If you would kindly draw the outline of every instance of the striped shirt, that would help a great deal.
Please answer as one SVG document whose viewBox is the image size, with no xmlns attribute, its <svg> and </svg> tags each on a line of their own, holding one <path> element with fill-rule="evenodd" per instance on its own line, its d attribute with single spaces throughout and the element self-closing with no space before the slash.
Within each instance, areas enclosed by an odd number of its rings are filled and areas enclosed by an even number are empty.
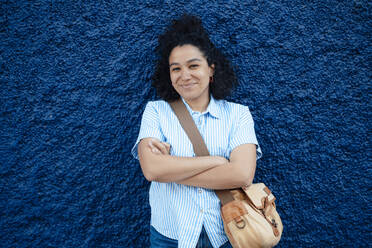
<svg viewBox="0 0 372 248">
<path fill-rule="evenodd" d="M 158 232 L 167 237 L 178 241 L 178 247 L 195 247 L 203 226 L 204 226 L 213 247 L 217 248 L 224 244 L 228 239 L 224 232 L 222 220 L 220 214 L 220 202 L 213 190 L 174 183 L 162 183 L 153 181 L 150 186 L 149 197 L 151 209 L 151 224 Z M 228 159 L 232 150 L 239 145 L 251 143 L 257 145 L 257 159 L 261 157 L 261 150 L 257 141 L 254 129 L 254 123 L 248 107 L 223 100 L 215 100 L 212 96 L 207 110 L 202 113 L 194 111 L 184 102 L 204 140 L 211 156 L 222 156 Z M 194 157 L 193 147 L 191 143 L 167 101 L 149 101 L 143 113 L 139 135 L 132 151 L 133 156 L 138 159 L 137 148 L 141 139 L 151 137 L 156 138 L 171 145 L 170 155 L 188 157 Z"/>
</svg>

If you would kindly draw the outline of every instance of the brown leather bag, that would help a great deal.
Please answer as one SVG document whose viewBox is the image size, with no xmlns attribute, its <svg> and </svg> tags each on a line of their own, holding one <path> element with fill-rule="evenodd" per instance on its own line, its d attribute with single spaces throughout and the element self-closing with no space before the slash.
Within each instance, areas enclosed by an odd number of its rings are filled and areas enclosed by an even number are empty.
<svg viewBox="0 0 372 248">
<path fill-rule="evenodd" d="M 233 248 L 262 248 L 275 246 L 280 240 L 283 230 L 283 225 L 279 215 L 276 210 L 275 199 L 276 199 L 266 185 L 262 183 L 257 183 L 243 188 L 228 190 L 214 190 L 221 202 L 221 213 L 225 231 Z M 197 156 L 209 156 L 209 152 L 192 118 L 182 100 L 181 99 L 174 102 L 169 103 L 179 120 L 181 125 L 188 136 L 193 145 L 194 151 Z"/>
</svg>

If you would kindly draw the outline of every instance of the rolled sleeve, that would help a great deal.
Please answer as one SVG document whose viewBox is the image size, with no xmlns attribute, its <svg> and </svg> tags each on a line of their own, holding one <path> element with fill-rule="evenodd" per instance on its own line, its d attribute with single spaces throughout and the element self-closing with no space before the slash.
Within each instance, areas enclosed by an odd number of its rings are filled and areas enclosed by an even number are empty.
<svg viewBox="0 0 372 248">
<path fill-rule="evenodd" d="M 148 102 L 143 113 L 141 123 L 139 134 L 135 144 L 132 149 L 131 152 L 134 157 L 134 158 L 138 159 L 138 150 L 137 152 L 139 142 L 143 139 L 146 138 L 155 138 L 161 140 L 159 141 L 164 141 L 164 136 L 161 130 L 159 119 L 159 115 L 158 112 L 155 107 L 154 102 Z"/>
<path fill-rule="evenodd" d="M 255 132 L 254 127 L 254 122 L 251 114 L 248 107 L 244 106 L 241 106 L 241 110 L 237 113 L 239 113 L 239 120 L 235 127 L 235 129 L 232 136 L 230 140 L 230 152 L 235 148 L 241 145 L 246 144 L 256 144 L 257 158 L 257 159 L 261 158 L 262 154 L 261 149 L 258 143 Z"/>
</svg>

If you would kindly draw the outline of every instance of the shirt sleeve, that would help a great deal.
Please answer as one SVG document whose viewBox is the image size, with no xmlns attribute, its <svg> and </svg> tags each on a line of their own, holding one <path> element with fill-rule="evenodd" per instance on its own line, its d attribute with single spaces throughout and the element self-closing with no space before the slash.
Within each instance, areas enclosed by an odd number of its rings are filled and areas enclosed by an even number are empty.
<svg viewBox="0 0 372 248">
<path fill-rule="evenodd" d="M 243 144 L 256 144 L 257 157 L 256 158 L 258 159 L 262 157 L 262 152 L 257 140 L 254 128 L 254 122 L 251 114 L 248 107 L 246 106 L 241 106 L 241 111 L 237 112 L 239 113 L 238 120 L 236 125 L 232 136 L 230 140 L 230 149 L 228 150 L 232 151 L 235 148 Z"/>
<path fill-rule="evenodd" d="M 165 141 L 165 138 L 161 130 L 158 111 L 157 111 L 155 106 L 155 102 L 148 102 L 143 113 L 141 123 L 139 134 L 135 144 L 132 149 L 131 152 L 134 157 L 134 158 L 138 159 L 138 150 L 137 152 L 139 142 L 143 139 L 146 138 L 151 138 L 149 137 L 155 138 L 161 141 Z"/>
</svg>

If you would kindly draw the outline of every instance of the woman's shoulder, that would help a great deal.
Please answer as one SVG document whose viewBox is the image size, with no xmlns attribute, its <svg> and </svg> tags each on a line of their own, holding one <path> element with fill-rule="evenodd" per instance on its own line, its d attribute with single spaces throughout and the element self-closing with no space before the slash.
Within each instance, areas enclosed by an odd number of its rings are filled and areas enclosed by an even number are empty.
<svg viewBox="0 0 372 248">
<path fill-rule="evenodd" d="M 152 101 L 148 101 L 146 105 L 146 109 L 151 109 L 157 112 L 159 112 L 161 113 L 167 110 L 170 110 L 170 106 L 169 106 L 168 102 L 167 102 L 163 100 L 154 100 Z"/>
<path fill-rule="evenodd" d="M 156 106 L 160 106 L 168 104 L 166 101 L 162 100 L 150 100 L 152 101 L 148 101 L 147 104 L 147 105 Z"/>
<path fill-rule="evenodd" d="M 245 105 L 238 103 L 225 100 L 215 100 L 220 109 L 221 109 L 225 112 L 238 115 L 243 114 L 247 112 L 249 112 L 249 107 Z"/>
</svg>

